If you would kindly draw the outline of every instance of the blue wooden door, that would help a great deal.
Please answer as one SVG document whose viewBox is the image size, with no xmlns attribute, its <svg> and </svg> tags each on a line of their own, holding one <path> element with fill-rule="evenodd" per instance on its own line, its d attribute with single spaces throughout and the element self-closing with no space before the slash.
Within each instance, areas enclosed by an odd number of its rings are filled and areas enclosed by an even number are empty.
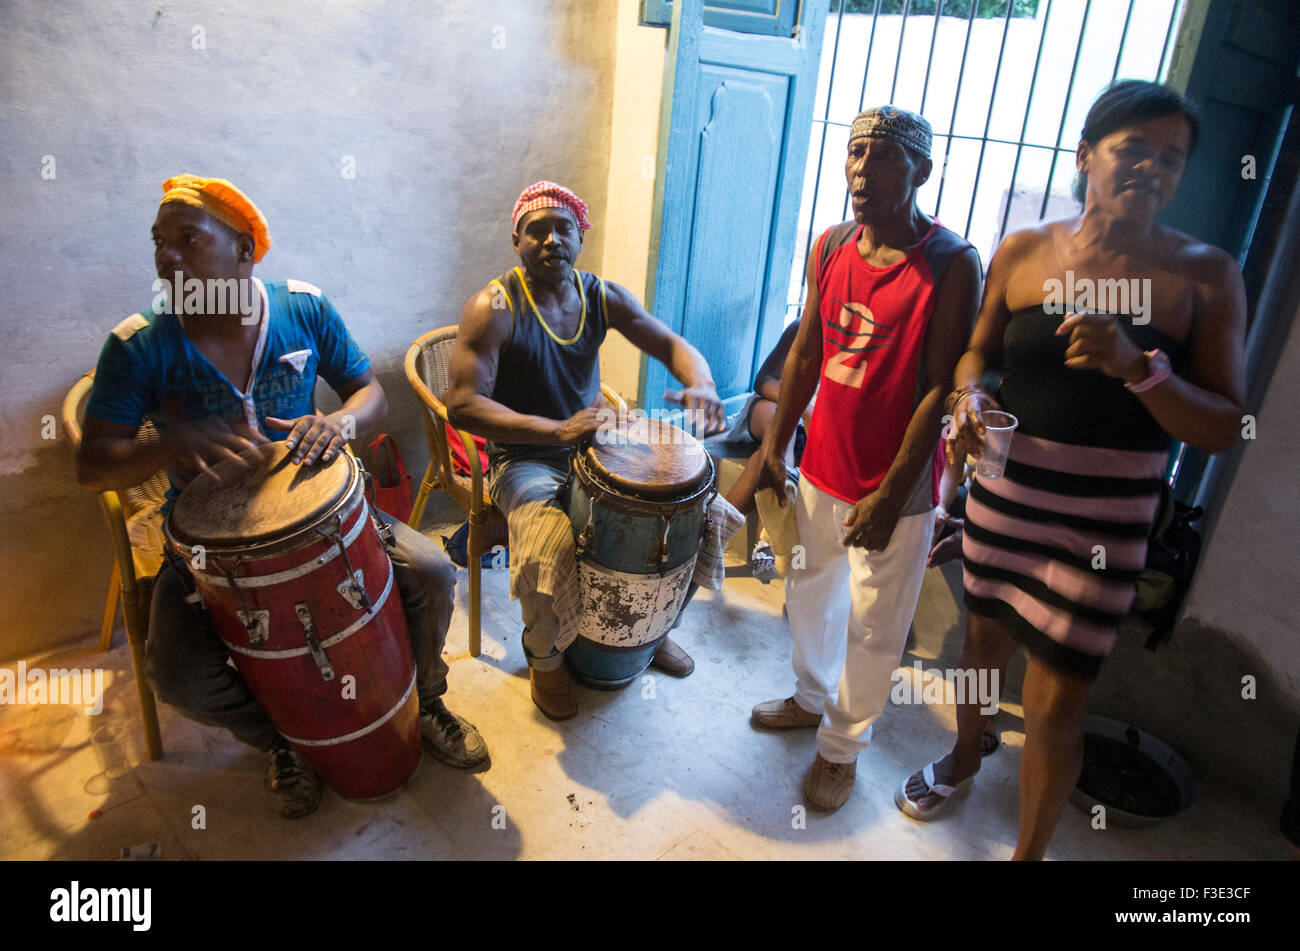
<svg viewBox="0 0 1300 951">
<path fill-rule="evenodd" d="M 674 0 L 667 61 L 647 304 L 653 313 L 697 347 L 709 362 L 720 395 L 733 411 L 748 391 L 758 364 L 782 331 L 822 36 L 829 0 L 763 0 L 709 0 L 709 9 L 766 7 L 791 19 L 783 36 L 763 35 L 710 26 L 703 0 Z M 649 409 L 663 407 L 662 393 L 676 385 L 660 363 L 643 360 L 638 404 Z M 770 19 L 756 18 L 765 34 L 773 28 Z"/>
</svg>

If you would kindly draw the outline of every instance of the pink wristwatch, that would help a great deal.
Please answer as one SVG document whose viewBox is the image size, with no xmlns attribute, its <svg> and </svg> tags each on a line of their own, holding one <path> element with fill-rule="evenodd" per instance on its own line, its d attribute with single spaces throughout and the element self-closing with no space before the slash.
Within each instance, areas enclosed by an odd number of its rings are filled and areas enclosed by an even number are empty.
<svg viewBox="0 0 1300 951">
<path fill-rule="evenodd" d="M 1147 359 L 1148 373 L 1145 378 L 1135 383 L 1124 383 L 1125 387 L 1132 392 L 1139 393 L 1149 390 L 1166 379 L 1172 373 L 1172 367 L 1170 359 L 1164 352 L 1158 349 L 1143 352 Z"/>
</svg>

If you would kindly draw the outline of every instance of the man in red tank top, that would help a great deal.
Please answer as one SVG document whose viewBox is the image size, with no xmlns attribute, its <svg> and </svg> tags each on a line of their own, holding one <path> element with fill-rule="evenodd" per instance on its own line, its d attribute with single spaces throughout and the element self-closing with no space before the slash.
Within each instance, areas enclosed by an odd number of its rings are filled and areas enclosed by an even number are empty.
<svg viewBox="0 0 1300 951">
<path fill-rule="evenodd" d="M 776 419 L 767 439 L 761 486 L 772 487 L 784 502 L 785 448 L 814 389 L 818 394 L 802 464 L 796 519 L 803 558 L 795 554 L 786 583 L 796 688 L 793 696 L 756 705 L 752 722 L 766 728 L 818 727 L 818 754 L 805 783 L 805 796 L 812 806 L 833 811 L 852 793 L 857 755 L 869 742 L 871 724 L 883 711 L 919 594 L 931 540 L 939 471 L 937 453 L 944 399 L 977 312 L 981 282 L 978 254 L 967 242 L 918 210 L 915 196 L 932 171 L 930 124 L 918 115 L 888 106 L 861 113 L 851 127 L 845 171 L 855 220 L 829 229 L 817 242 L 807 264 L 808 294 L 797 336 L 783 372 Z"/>
</svg>

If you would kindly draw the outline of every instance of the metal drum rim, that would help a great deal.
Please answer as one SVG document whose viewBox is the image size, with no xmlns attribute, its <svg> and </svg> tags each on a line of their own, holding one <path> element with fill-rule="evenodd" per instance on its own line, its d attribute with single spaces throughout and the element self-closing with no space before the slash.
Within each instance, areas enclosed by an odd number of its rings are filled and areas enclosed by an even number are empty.
<svg viewBox="0 0 1300 951">
<path fill-rule="evenodd" d="M 348 467 L 349 473 L 339 497 L 313 519 L 277 533 L 265 533 L 234 545 L 208 543 L 196 537 L 192 540 L 183 533 L 177 533 L 174 521 L 175 506 L 170 510 L 164 522 L 164 534 L 174 547 L 186 551 L 192 551 L 194 547 L 201 545 L 206 555 L 224 557 L 236 556 L 261 559 L 292 553 L 306 547 L 306 542 L 319 540 L 318 528 L 336 517 L 348 522 L 358 507 L 366 502 L 364 494 L 360 489 L 362 480 L 360 466 L 349 453 L 343 453 L 341 459 Z"/>
<path fill-rule="evenodd" d="M 612 510 L 649 515 L 660 515 L 667 510 L 678 510 L 685 506 L 692 506 L 713 491 L 716 480 L 716 468 L 711 456 L 705 452 L 706 467 L 705 475 L 699 486 L 680 496 L 655 499 L 643 498 L 628 494 L 627 490 L 613 486 L 598 477 L 586 463 L 585 452 L 577 451 L 572 455 L 573 477 L 583 487 L 590 505 L 600 505 Z M 599 496 L 587 489 L 585 485 L 594 485 L 599 491 Z M 610 501 L 616 501 L 618 505 L 610 505 Z"/>
<path fill-rule="evenodd" d="M 601 480 L 603 486 L 608 486 L 614 491 L 628 494 L 637 491 L 630 485 L 620 484 L 618 474 L 610 469 L 597 457 L 597 452 L 600 447 L 592 440 L 577 448 L 575 455 L 584 461 L 586 468 L 594 472 L 598 469 L 608 472 L 610 477 Z M 681 433 L 682 437 L 697 446 L 706 463 L 701 468 L 698 478 L 709 480 L 712 459 L 702 442 L 685 429 L 661 422 L 661 426 L 665 425 Z M 655 501 L 670 501 L 677 496 L 669 494 L 655 498 Z"/>
</svg>

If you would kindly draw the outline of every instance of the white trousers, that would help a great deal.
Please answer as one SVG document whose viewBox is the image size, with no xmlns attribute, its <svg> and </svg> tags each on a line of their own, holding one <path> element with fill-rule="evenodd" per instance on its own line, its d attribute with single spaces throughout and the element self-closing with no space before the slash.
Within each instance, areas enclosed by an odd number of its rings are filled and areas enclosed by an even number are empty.
<svg viewBox="0 0 1300 951">
<path fill-rule="evenodd" d="M 794 558 L 786 582 L 786 599 L 793 640 L 793 666 L 797 681 L 795 700 L 804 710 L 824 714 L 817 736 L 819 752 L 826 761 L 851 763 L 871 739 L 871 723 L 883 712 L 889 696 L 892 672 L 898 666 L 920 593 L 933 530 L 933 512 L 901 517 L 885 550 L 868 553 L 863 548 L 844 548 L 840 542 L 852 506 L 816 488 L 806 478 L 801 480 L 797 504 L 798 539 L 804 550 L 804 565 Z"/>
</svg>

